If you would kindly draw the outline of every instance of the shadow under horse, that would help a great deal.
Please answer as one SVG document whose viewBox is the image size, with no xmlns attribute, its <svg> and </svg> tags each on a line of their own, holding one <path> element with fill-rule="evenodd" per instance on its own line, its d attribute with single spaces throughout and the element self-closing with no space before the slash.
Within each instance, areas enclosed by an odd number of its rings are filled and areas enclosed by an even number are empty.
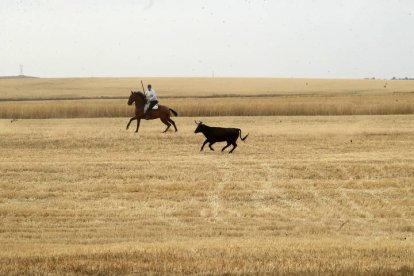
<svg viewBox="0 0 414 276">
<path fill-rule="evenodd" d="M 130 125 L 133 120 L 137 120 L 137 127 L 135 132 L 138 132 L 139 127 L 141 119 L 146 119 L 150 120 L 159 118 L 167 127 L 164 131 L 166 133 L 172 124 L 177 132 L 177 128 L 175 122 L 170 118 L 172 112 L 176 116 L 178 115 L 177 112 L 172 109 L 162 105 L 158 105 L 158 109 L 154 109 L 150 110 L 145 118 L 144 112 L 144 108 L 146 101 L 145 95 L 141 92 L 135 92 L 131 91 L 131 94 L 128 101 L 128 105 L 132 105 L 135 101 L 135 116 L 131 118 L 127 125 L 126 129 L 128 129 Z"/>
</svg>

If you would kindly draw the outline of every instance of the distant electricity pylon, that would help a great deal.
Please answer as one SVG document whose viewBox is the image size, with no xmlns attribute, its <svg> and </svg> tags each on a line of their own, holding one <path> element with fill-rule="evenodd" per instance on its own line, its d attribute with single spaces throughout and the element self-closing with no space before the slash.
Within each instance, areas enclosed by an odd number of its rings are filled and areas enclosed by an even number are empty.
<svg viewBox="0 0 414 276">
<path fill-rule="evenodd" d="M 20 76 L 23 76 L 23 65 L 21 64 L 19 65 L 20 69 Z"/>
</svg>

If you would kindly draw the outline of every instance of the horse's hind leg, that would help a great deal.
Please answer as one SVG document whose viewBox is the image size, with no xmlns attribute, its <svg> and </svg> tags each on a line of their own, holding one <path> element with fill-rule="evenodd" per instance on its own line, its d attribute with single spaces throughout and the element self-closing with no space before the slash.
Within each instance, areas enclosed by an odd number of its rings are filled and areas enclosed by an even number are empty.
<svg viewBox="0 0 414 276">
<path fill-rule="evenodd" d="M 168 121 L 168 120 L 164 118 L 160 120 L 163 122 L 166 126 L 167 124 L 167 128 L 163 131 L 163 133 L 167 132 L 171 125 Z"/>
<path fill-rule="evenodd" d="M 173 126 L 175 128 L 175 132 L 177 132 L 177 128 L 175 122 L 170 118 L 168 118 L 168 122 L 170 122 Z"/>
</svg>

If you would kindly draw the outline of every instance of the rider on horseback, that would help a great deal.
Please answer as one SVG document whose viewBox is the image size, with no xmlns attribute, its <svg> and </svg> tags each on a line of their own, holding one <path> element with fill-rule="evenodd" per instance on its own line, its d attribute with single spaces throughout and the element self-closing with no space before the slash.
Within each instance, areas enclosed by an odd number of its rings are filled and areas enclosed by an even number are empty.
<svg viewBox="0 0 414 276">
<path fill-rule="evenodd" d="M 147 118 L 148 114 L 155 105 L 159 103 L 158 102 L 157 97 L 155 92 L 152 88 L 151 84 L 148 84 L 147 88 L 148 88 L 146 92 L 145 90 L 145 94 L 147 101 L 148 107 L 144 114 L 145 118 Z"/>
</svg>

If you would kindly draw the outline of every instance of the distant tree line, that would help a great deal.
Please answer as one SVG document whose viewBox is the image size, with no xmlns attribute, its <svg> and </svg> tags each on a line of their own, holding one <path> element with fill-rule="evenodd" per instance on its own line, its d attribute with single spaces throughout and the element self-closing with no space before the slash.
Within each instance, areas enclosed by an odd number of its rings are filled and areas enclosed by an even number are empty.
<svg viewBox="0 0 414 276">
<path fill-rule="evenodd" d="M 406 78 L 400 78 L 394 77 L 390 80 L 414 80 L 414 78 L 404 77 Z"/>
<path fill-rule="evenodd" d="M 393 77 L 389 80 L 414 80 L 414 78 L 404 77 L 406 78 L 398 78 L 394 76 L 395 77 Z M 368 77 L 363 79 L 367 80 L 376 80 L 376 78 L 374 77 Z M 384 80 L 386 80 L 385 78 Z"/>
</svg>

